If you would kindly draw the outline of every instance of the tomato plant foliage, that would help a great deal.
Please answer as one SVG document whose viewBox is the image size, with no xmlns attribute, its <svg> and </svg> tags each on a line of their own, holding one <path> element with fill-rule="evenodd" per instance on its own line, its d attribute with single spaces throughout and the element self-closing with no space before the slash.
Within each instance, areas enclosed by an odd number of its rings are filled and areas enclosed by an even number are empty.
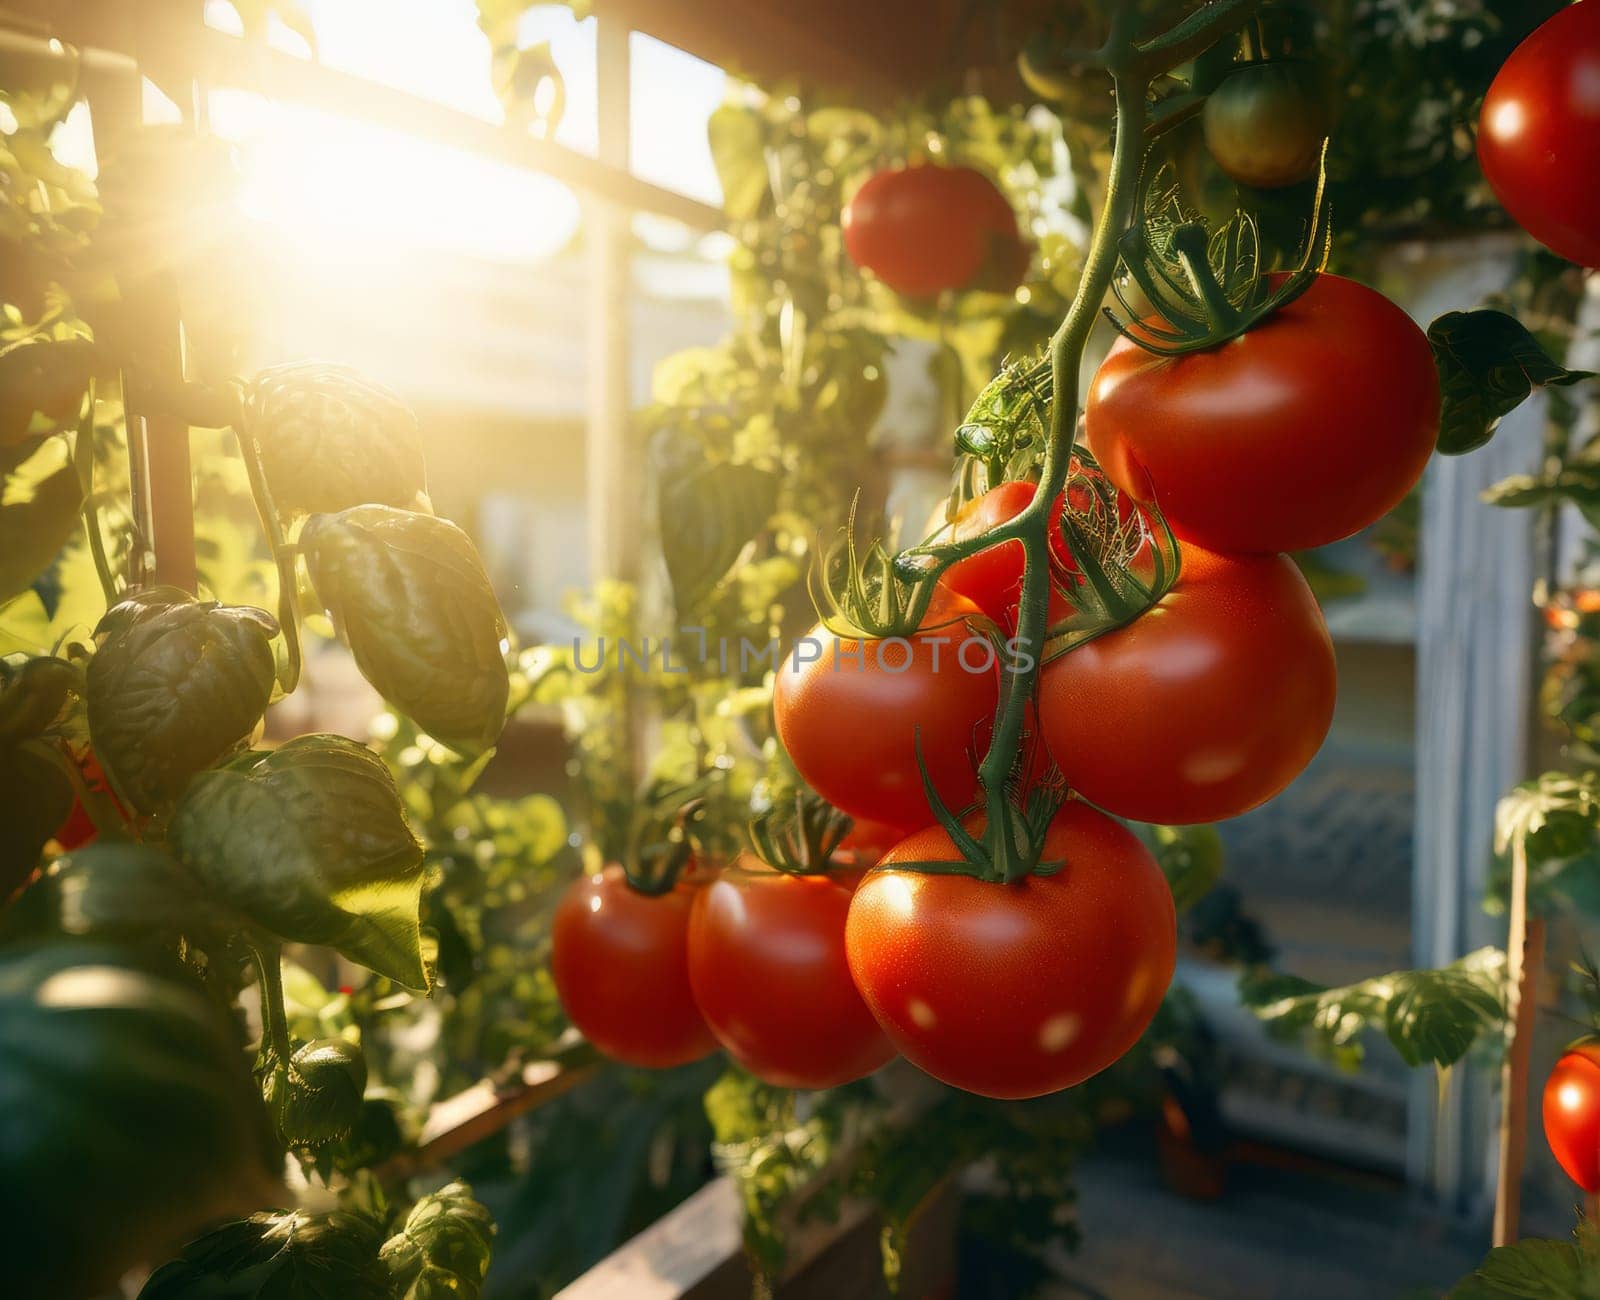
<svg viewBox="0 0 1600 1300">
<path fill-rule="evenodd" d="M 1350 377 L 1318 389 L 1302 364 L 1297 421 L 1324 415 L 1312 464 L 1394 453 L 1356 512 L 1284 532 L 1303 462 L 1261 477 L 1177 473 L 1148 438 L 1183 421 L 1124 419 L 1102 455 L 1114 491 L 1047 484 L 1078 413 L 1062 367 L 1039 355 L 1083 282 L 1091 316 L 1115 267 L 1055 217 L 1089 218 L 1147 123 L 1123 121 L 1109 157 L 1110 81 L 1044 32 L 1029 45 L 1028 82 L 1064 109 L 1054 117 L 966 97 L 882 119 L 848 106 L 738 91 L 709 126 L 733 233 L 734 334 L 663 365 L 643 425 L 654 535 L 671 589 L 680 677 L 648 682 L 546 646 L 506 664 L 507 627 L 466 534 L 430 514 L 417 420 L 393 394 L 341 367 L 302 363 L 243 379 L 162 388 L 140 307 L 154 240 L 188 228 L 174 197 L 215 193 L 205 150 L 158 131 L 105 158 L 99 192 L 48 148 L 77 88 L 13 95 L 1 153 L 5 318 L 0 340 L 0 631 L 11 657 L 0 674 L 1 899 L 27 884 L 8 921 L 81 935 L 0 954 L 0 1088 L 12 1116 L 0 1152 L 39 1172 L 11 1223 L 42 1222 L 60 1249 L 14 1248 L 58 1290 L 107 1279 L 174 1234 L 277 1198 L 254 1177 L 289 1151 L 322 1180 L 342 1177 L 339 1210 L 263 1212 L 208 1233 L 150 1279 L 147 1296 L 477 1294 L 492 1226 L 462 1184 L 398 1208 L 358 1168 L 405 1148 L 430 1097 L 387 1085 L 418 1078 L 416 990 L 439 988 L 436 1073 L 457 1087 L 549 1045 L 568 1018 L 614 1055 L 660 1066 L 713 1052 L 716 1029 L 745 1064 L 800 1086 L 839 1082 L 879 1063 L 881 1029 L 837 1072 L 779 1061 L 740 1026 L 793 990 L 727 979 L 732 945 L 701 974 L 706 1016 L 695 1000 L 693 925 L 741 882 L 641 893 L 602 870 L 596 846 L 637 807 L 639 735 L 651 736 L 648 776 L 700 791 L 702 849 L 726 858 L 743 820 L 801 774 L 846 807 L 913 832 L 915 848 L 861 886 L 778 878 L 760 896 L 819 899 L 890 1039 L 940 1078 L 1008 1097 L 1089 1081 L 1036 1108 L 1006 1108 L 948 1089 L 908 1123 L 869 1085 L 848 1082 L 806 1102 L 730 1071 L 706 1099 L 723 1158 L 741 1182 L 756 1256 L 774 1270 L 799 1216 L 857 1193 L 885 1207 L 890 1272 L 921 1204 L 961 1164 L 992 1157 L 1010 1245 L 1062 1236 L 1072 1152 L 1093 1132 L 1095 1088 L 1159 1098 L 1158 1044 L 1203 1067 L 1205 1043 L 1171 977 L 1174 913 L 1217 898 L 1220 860 L 1207 830 L 1153 829 L 1156 854 L 1075 799 L 1051 822 L 1063 780 L 1131 817 L 1219 818 L 1268 798 L 1305 764 L 1332 708 L 1331 662 L 1316 605 L 1288 576 L 1258 608 L 1224 598 L 1225 615 L 1301 633 L 1286 671 L 1230 645 L 1235 681 L 1180 681 L 1137 747 L 1151 700 L 1100 685 L 1073 699 L 1069 683 L 1159 637 L 1206 575 L 1201 542 L 1265 552 L 1345 535 L 1404 495 L 1432 442 L 1425 400 L 1398 431 L 1366 419 Z M 1219 24 L 1249 5 L 1142 5 L 1150 95 L 1152 175 L 1178 175 L 1197 208 L 1250 206 L 1263 264 L 1290 244 L 1312 205 L 1299 183 L 1324 124 L 1299 80 L 1296 117 L 1277 112 L 1284 73 L 1259 47 L 1291 13 L 1285 55 L 1320 42 L 1336 121 L 1325 177 L 1338 209 L 1356 214 L 1331 254 L 1356 266 L 1389 224 L 1497 222 L 1460 123 L 1517 32 L 1503 5 L 1428 6 L 1401 32 L 1389 6 L 1365 6 L 1339 43 L 1304 5 L 1275 5 L 1245 38 Z M 996 490 L 1016 499 L 950 532 L 961 546 L 1008 527 L 1013 539 L 929 576 L 939 540 L 867 585 L 918 639 L 929 592 L 983 588 L 970 622 L 1033 633 L 1073 620 L 1037 701 L 997 676 L 880 675 L 870 698 L 832 685 L 810 726 L 792 717 L 792 673 L 703 653 L 711 636 L 793 639 L 818 521 L 842 516 L 883 401 L 890 337 L 926 342 L 959 457 L 946 522 Z M 1353 1061 L 1364 1026 L 1379 1025 L 1408 1063 L 1450 1064 L 1503 1015 L 1497 953 L 1327 990 L 1270 974 L 1238 916 L 1217 928 L 1262 1016 Z M 268 557 L 199 520 L 206 590 L 251 590 L 248 605 L 153 587 L 129 472 L 122 398 L 225 435 L 200 458 L 198 499 L 234 496 L 261 514 Z M 1445 451 L 1470 450 L 1533 388 L 1579 381 L 1508 317 L 1474 312 L 1435 325 Z M 352 741 L 321 735 L 252 750 L 265 707 L 298 677 L 301 564 L 361 671 L 391 704 L 382 758 Z M 471 789 L 508 709 L 558 702 L 573 731 L 585 872 L 574 885 L 565 814 L 545 798 L 496 799 Z M 615 1112 L 653 1087 L 603 1075 L 607 1113 L 530 1143 L 578 1162 L 584 1137 L 639 1170 L 710 1074 L 688 1066 L 617 1126 Z M 1569 879 L 1595 836 L 1587 790 L 1548 787 L 1511 818 L 1508 845 Z M 518 2 L 480 5 L 511 122 L 547 121 L 530 100 L 559 77 L 547 48 L 518 44 Z M 1119 349 L 1123 398 L 1143 372 L 1192 374 L 1268 345 L 1342 282 L 1327 276 L 1229 342 L 1170 362 Z M 1531 481 L 1502 485 L 1501 504 L 1600 503 L 1591 455 L 1567 446 Z M 608 583 L 573 608 L 591 632 L 655 631 L 649 595 Z M 1584 1246 L 1492 1256 L 1476 1286 L 1509 1286 L 1522 1268 L 1564 1279 L 1584 1261 Z M 284 943 L 325 945 L 371 973 L 337 992 L 282 957 Z M 979 918 L 975 929 L 930 946 L 891 885 Z M 1008 903 L 1043 915 L 1030 941 L 982 959 L 983 915 Z M 159 1187 L 133 1162 L 132 1134 L 174 1125 L 188 1112 Z M 1248 771 L 1223 796 L 1187 788 L 1221 738 Z M 1382 388 L 1429 396 L 1424 353 L 1397 327 L 1384 359 L 1414 364 Z M 77 797 L 101 838 L 47 864 L 47 845 Z M 883 191 L 908 180 L 948 190 L 895 232 Z M 262 1001 L 253 1080 L 228 1005 L 253 984 Z M 1105 34 L 1111 5 L 1075 0 L 1046 25 Z M 983 865 L 958 814 L 975 798 L 991 813 Z M 192 317 L 196 375 L 227 353 Z M 238 5 L 248 30 L 291 5 Z M 91 749 L 118 799 L 82 779 Z M 72 1182 L 93 1215 L 71 1216 L 60 1189 Z"/>
</svg>

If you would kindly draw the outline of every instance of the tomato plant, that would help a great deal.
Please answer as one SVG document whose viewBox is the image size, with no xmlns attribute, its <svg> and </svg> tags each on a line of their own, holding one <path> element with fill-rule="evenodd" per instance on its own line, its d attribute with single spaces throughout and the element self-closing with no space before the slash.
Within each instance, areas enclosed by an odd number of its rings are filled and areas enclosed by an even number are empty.
<svg viewBox="0 0 1600 1300">
<path fill-rule="evenodd" d="M 1259 188 L 1279 188 L 1306 181 L 1317 174 L 1322 148 L 1329 129 L 1329 116 L 1315 65 L 1295 60 L 1275 60 L 1244 66 L 1232 72 L 1207 98 L 1203 112 L 1204 139 L 1218 166 L 1234 181 Z"/>
<path fill-rule="evenodd" d="M 987 1096 L 1013 1099 L 1039 1096 L 1082 1082 L 1128 1051 L 1154 1015 L 1173 977 L 1177 925 L 1170 890 L 1151 853 L 1126 829 L 1080 802 L 1068 801 L 1057 813 L 1044 840 L 1044 858 L 1065 863 L 1060 870 L 1003 886 L 962 873 L 936 874 L 917 869 L 919 863 L 960 862 L 961 856 L 947 830 L 934 826 L 898 844 L 858 887 L 846 925 L 846 949 L 856 985 L 893 1043 L 906 1058 L 945 1083 Z"/>
<path fill-rule="evenodd" d="M 860 872 L 791 874 L 746 857 L 726 868 L 695 896 L 689 926 L 689 977 L 700 1011 L 730 1055 L 758 1078 L 780 1087 L 814 1089 L 834 1087 L 875 1071 L 893 1057 L 895 1051 L 856 991 L 845 958 L 845 921 Z"/>
<path fill-rule="evenodd" d="M 1118 341 L 1094 377 L 1088 396 L 1085 428 L 1089 448 L 1117 487 L 1142 501 L 1157 503 L 1178 538 L 1218 551 L 1267 552 L 1308 549 L 1350 536 L 1394 507 L 1418 480 L 1434 448 L 1441 413 L 1438 377 L 1426 336 L 1401 309 L 1371 288 L 1338 276 L 1322 273 L 1304 292 L 1254 328 L 1221 346 L 1177 356 L 1154 356 L 1127 337 Z"/>
<path fill-rule="evenodd" d="M 631 885 L 621 867 L 613 864 L 573 882 L 563 895 L 552 918 L 550 970 L 563 1006 L 572 1023 L 602 1052 L 629 1065 L 662 1069 L 697 1060 L 717 1050 L 718 1043 L 696 1004 L 689 981 L 688 925 L 698 886 L 681 879 L 660 895 L 648 895 Z"/>
<path fill-rule="evenodd" d="M 1005 293 L 1016 287 L 1027 267 L 1028 250 L 1019 233 L 1015 213 L 991 180 L 972 168 L 922 163 L 876 172 L 857 191 L 844 210 L 842 222 L 846 250 L 857 265 L 874 273 L 895 292 L 911 297 L 932 297 L 939 293 L 977 287 Z"/>
<path fill-rule="evenodd" d="M 1141 821 L 1182 824 L 1221 820 L 1254 808 L 1283 790 L 1316 754 L 1331 722 L 1337 682 L 1332 645 L 1318 605 L 1294 564 L 1284 556 L 1228 556 L 1185 546 L 1182 573 L 1161 603 L 1131 623 L 1070 650 L 1046 664 L 1040 675 L 1038 707 L 1041 733 L 1070 787 L 1113 814 Z"/>
<path fill-rule="evenodd" d="M 1478 155 L 1483 172 L 1505 209 L 1531 236 L 1561 256 L 1586 267 L 1600 266 L 1600 93 L 1600 5 L 1588 0 L 1561 10 L 1532 33 L 1508 58 L 1485 95 L 1478 128 Z"/>
<path fill-rule="evenodd" d="M 1587 1193 L 1600 1192 L 1600 1043 L 1588 1042 L 1572 1047 L 1558 1061 L 1547 1080 L 1542 1099 L 1543 1126 L 1550 1149 L 1568 1176 Z"/>
<path fill-rule="evenodd" d="M 967 620 L 979 611 L 970 602 L 951 596 L 933 605 L 920 630 L 905 638 L 840 638 L 820 624 L 782 659 L 772 699 L 777 733 L 801 777 L 825 799 L 853 816 L 900 826 L 924 825 L 931 817 L 917 760 L 919 751 L 936 791 L 950 808 L 964 807 L 975 789 L 974 754 L 998 698 L 999 656 L 970 630 Z"/>
</svg>

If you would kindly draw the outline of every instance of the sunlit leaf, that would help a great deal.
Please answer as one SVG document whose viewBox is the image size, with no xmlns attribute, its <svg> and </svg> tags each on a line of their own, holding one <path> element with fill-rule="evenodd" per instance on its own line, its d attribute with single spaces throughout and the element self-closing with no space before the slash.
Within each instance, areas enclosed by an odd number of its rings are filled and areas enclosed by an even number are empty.
<svg viewBox="0 0 1600 1300">
<path fill-rule="evenodd" d="M 429 1297 L 458 1296 L 465 1300 L 477 1300 L 489 1264 L 495 1225 L 487 1210 L 472 1197 L 471 1188 L 459 1179 L 415 1203 L 402 1228 L 383 1245 L 379 1256 L 391 1275 L 396 1296 L 425 1300 Z"/>
<path fill-rule="evenodd" d="M 273 500 L 281 514 L 335 512 L 370 502 L 411 509 L 426 508 L 425 466 L 416 416 L 394 394 L 347 367 L 304 361 L 262 371 L 245 392 L 241 435 L 256 440 Z"/>
<path fill-rule="evenodd" d="M 24 489 L 14 480 L 8 484 L 0 511 L 0 603 L 26 592 L 38 576 L 49 567 L 79 527 L 79 511 L 83 497 L 76 469 L 68 462 Z M 41 453 L 40 460 L 50 457 L 55 449 L 53 445 Z"/>
<path fill-rule="evenodd" d="M 1342 1065 L 1355 1066 L 1362 1058 L 1361 1034 L 1369 1028 L 1380 1028 L 1409 1066 L 1429 1063 L 1445 1067 L 1460 1059 L 1480 1036 L 1500 1024 L 1504 1015 L 1504 954 L 1485 947 L 1441 969 L 1396 972 L 1336 988 L 1327 988 L 1293 976 L 1252 973 L 1240 982 L 1244 1003 L 1279 1033 L 1311 1032 L 1314 1041 Z"/>
<path fill-rule="evenodd" d="M 266 1297 L 281 1297 L 285 1300 L 395 1300 L 387 1272 L 377 1258 L 383 1232 L 371 1218 L 336 1210 L 318 1214 L 295 1210 L 262 1212 L 215 1229 L 188 1245 L 180 1258 L 155 1271 L 139 1294 L 140 1300 L 262 1300 Z"/>
<path fill-rule="evenodd" d="M 173 817 L 169 836 L 180 859 L 214 894 L 281 939 L 326 945 L 410 988 L 425 988 L 418 915 L 423 871 L 423 851 L 408 827 L 392 777 L 377 755 L 352 741 L 334 735 L 308 735 L 267 753 L 251 753 L 196 778 Z"/>
</svg>

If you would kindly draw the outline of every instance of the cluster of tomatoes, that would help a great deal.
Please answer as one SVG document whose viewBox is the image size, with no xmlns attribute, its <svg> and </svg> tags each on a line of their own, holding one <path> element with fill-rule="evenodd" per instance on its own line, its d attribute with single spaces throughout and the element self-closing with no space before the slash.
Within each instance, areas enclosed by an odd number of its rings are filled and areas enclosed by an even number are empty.
<svg viewBox="0 0 1600 1300">
<path fill-rule="evenodd" d="M 1180 357 L 1156 357 L 1125 341 L 1112 348 L 1089 392 L 1086 438 L 1102 469 L 1079 463 L 1050 518 L 1053 620 L 1069 612 L 1079 582 L 1061 518 L 1110 511 L 1112 532 L 1150 539 L 1157 508 L 1181 543 L 1181 575 L 1146 613 L 1043 664 L 1030 705 L 1018 799 L 1035 783 L 1063 783 L 1073 791 L 1050 823 L 1040 861 L 1061 867 L 1003 885 L 979 876 L 928 803 L 924 776 L 949 811 L 977 805 L 977 770 L 1012 662 L 992 650 L 1017 624 L 1024 546 L 1010 539 L 949 566 L 920 628 L 905 638 L 847 637 L 819 625 L 780 664 L 773 697 L 777 732 L 799 773 L 820 796 L 860 821 L 854 859 L 828 875 L 790 875 L 745 858 L 706 881 L 687 877 L 661 898 L 634 892 L 616 866 L 576 884 L 555 917 L 553 971 L 569 1016 L 606 1053 L 642 1065 L 678 1064 L 722 1046 L 761 1078 L 797 1088 L 831 1086 L 872 1071 L 897 1052 L 945 1083 L 1002 1099 L 1040 1095 L 1079 1083 L 1128 1051 L 1156 1012 L 1175 967 L 1176 925 L 1170 890 L 1145 845 L 1118 820 L 1195 824 L 1239 815 L 1276 795 L 1305 767 L 1328 730 L 1336 691 L 1332 645 L 1318 606 L 1286 550 L 1328 543 L 1364 527 L 1397 503 L 1417 480 L 1436 440 L 1440 391 L 1423 333 L 1385 297 L 1349 280 L 1326 276 L 1235 342 Z M 948 535 L 976 539 L 1029 506 L 1036 484 L 999 483 L 958 512 Z"/>
<path fill-rule="evenodd" d="M 1069 619 L 1082 583 L 1064 520 L 1076 516 L 1124 543 L 1118 562 L 1133 565 L 1153 544 L 1157 514 L 1181 546 L 1178 578 L 1144 613 L 1043 662 L 1034 681 L 1012 792 L 1024 808 L 1032 785 L 1069 788 L 1044 836 L 1039 871 L 999 884 L 968 861 L 984 819 L 969 810 L 956 837 L 928 802 L 929 788 L 947 811 L 978 807 L 978 758 L 987 748 L 1009 673 L 1034 667 L 991 652 L 1018 628 L 1025 547 L 1011 538 L 946 567 L 922 624 L 905 637 L 840 636 L 820 624 L 779 667 L 773 700 L 777 733 L 805 782 L 859 823 L 830 871 L 796 875 L 747 856 L 714 875 L 688 874 L 659 896 L 636 891 L 616 865 L 576 883 L 560 904 L 553 932 L 553 976 L 571 1020 L 604 1052 L 639 1066 L 673 1066 L 723 1048 L 758 1076 L 785 1087 L 826 1088 L 867 1074 L 898 1053 L 942 1081 L 991 1097 L 1028 1098 L 1071 1086 L 1117 1060 L 1148 1026 L 1172 977 L 1176 928 L 1172 898 L 1154 858 L 1121 821 L 1198 824 L 1240 815 L 1277 795 L 1305 768 L 1329 729 L 1336 691 L 1333 645 L 1313 595 L 1287 554 L 1347 538 L 1394 507 L 1417 482 L 1436 442 L 1441 398 L 1430 346 L 1419 328 L 1381 293 L 1326 273 L 1250 328 L 1220 344 L 1164 354 L 1123 337 L 1110 351 L 1088 391 L 1084 437 L 1097 465 L 1077 462 L 1048 514 L 1051 626 Z M 1567 8 L 1518 50 L 1488 93 L 1479 144 L 1485 173 L 1514 216 L 1537 238 L 1576 261 L 1600 264 L 1600 101 L 1581 94 L 1600 74 L 1600 0 Z M 843 221 L 848 253 L 896 292 L 915 297 L 1017 284 L 1028 256 L 1013 213 L 992 183 L 971 169 L 922 164 L 881 172 L 858 190 Z M 1313 165 L 1311 146 L 1288 139 L 1273 157 L 1245 158 L 1233 144 L 1234 118 L 1263 96 L 1315 98 L 1321 90 L 1276 68 L 1236 72 L 1206 119 L 1207 140 L 1236 177 L 1261 186 L 1299 180 Z M 1594 1131 L 1600 1120 L 1600 1059 L 1592 1051 L 1565 1057 L 1546 1093 L 1546 1116 L 1575 1113 L 1565 1166 L 1586 1186 L 1600 1186 Z M 1036 483 L 995 483 L 940 528 L 941 539 L 969 542 L 1014 519 L 1035 501 Z M 1131 333 L 1162 338 L 1164 322 L 1152 318 Z M 1318 138 L 1324 119 L 1301 113 Z"/>
<path fill-rule="evenodd" d="M 1359 530 L 1393 507 L 1417 481 L 1436 441 L 1440 399 L 1432 353 L 1419 327 L 1380 293 L 1328 274 L 1256 327 L 1222 347 L 1164 358 L 1122 340 L 1103 362 L 1089 393 L 1085 438 L 1101 469 L 1079 465 L 1049 515 L 1053 624 L 1069 613 L 1079 584 L 1061 516 L 1093 516 L 1114 484 L 1115 529 L 1152 535 L 1151 510 L 1159 508 L 1181 545 L 1181 573 L 1169 591 L 1140 617 L 1043 663 L 1027 713 L 1043 756 L 1023 757 L 1021 783 L 1055 772 L 1075 794 L 1057 813 L 1042 859 L 1067 866 L 1008 886 L 927 866 L 962 858 L 924 796 L 923 771 L 948 810 L 975 803 L 977 768 L 1011 663 L 961 649 L 1017 627 L 1024 546 L 1012 539 L 952 564 L 920 630 L 895 642 L 839 637 L 820 624 L 779 669 L 774 701 L 778 734 L 801 776 L 845 812 L 909 831 L 860 883 L 845 926 L 846 959 L 859 990 L 896 1049 L 939 1079 L 989 1096 L 1029 1096 L 1072 1085 L 1116 1060 L 1147 1026 L 1170 980 L 1175 954 L 1173 903 L 1154 860 L 1117 820 L 1197 824 L 1240 815 L 1278 794 L 1316 754 L 1330 724 L 1336 689 L 1332 644 L 1315 599 L 1286 551 L 1329 543 Z M 948 529 L 955 540 L 981 536 L 1030 506 L 1037 486 L 1008 481 L 967 503 Z"/>
</svg>

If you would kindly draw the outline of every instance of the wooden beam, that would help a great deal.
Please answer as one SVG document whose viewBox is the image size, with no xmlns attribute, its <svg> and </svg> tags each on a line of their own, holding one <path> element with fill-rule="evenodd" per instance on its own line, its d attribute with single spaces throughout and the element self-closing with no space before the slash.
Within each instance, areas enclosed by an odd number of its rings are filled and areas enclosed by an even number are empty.
<svg viewBox="0 0 1600 1300">
<path fill-rule="evenodd" d="M 400 1182 L 416 1173 L 437 1166 L 470 1147 L 498 1133 L 517 1118 L 547 1104 L 589 1079 L 599 1069 L 599 1055 L 586 1043 L 580 1041 L 556 1056 L 527 1064 L 510 1085 L 486 1079 L 432 1106 L 415 1149 L 396 1156 L 373 1171 L 384 1182 Z"/>
<path fill-rule="evenodd" d="M 162 48 L 164 67 L 178 67 L 207 84 L 231 86 L 368 122 L 520 168 L 542 173 L 609 203 L 665 217 L 700 231 L 720 231 L 727 225 L 722 209 L 635 177 L 617 167 L 567 147 L 267 46 L 196 25 L 174 26 Z M 68 36 L 76 48 L 52 50 L 43 34 L 13 28 L 5 33 L 1 51 L 34 53 L 46 58 L 83 58 L 85 69 L 132 66 L 135 38 L 108 20 L 91 19 L 96 10 L 77 11 Z M 17 22 L 17 16 L 0 7 L 0 17 Z"/>
<path fill-rule="evenodd" d="M 216 84 L 232 84 L 302 105 L 352 117 L 549 176 L 605 201 L 676 220 L 696 230 L 722 230 L 726 221 L 721 209 L 631 176 L 627 170 L 560 145 L 274 49 L 204 28 L 193 36 L 192 56 L 199 76 Z"/>
</svg>

